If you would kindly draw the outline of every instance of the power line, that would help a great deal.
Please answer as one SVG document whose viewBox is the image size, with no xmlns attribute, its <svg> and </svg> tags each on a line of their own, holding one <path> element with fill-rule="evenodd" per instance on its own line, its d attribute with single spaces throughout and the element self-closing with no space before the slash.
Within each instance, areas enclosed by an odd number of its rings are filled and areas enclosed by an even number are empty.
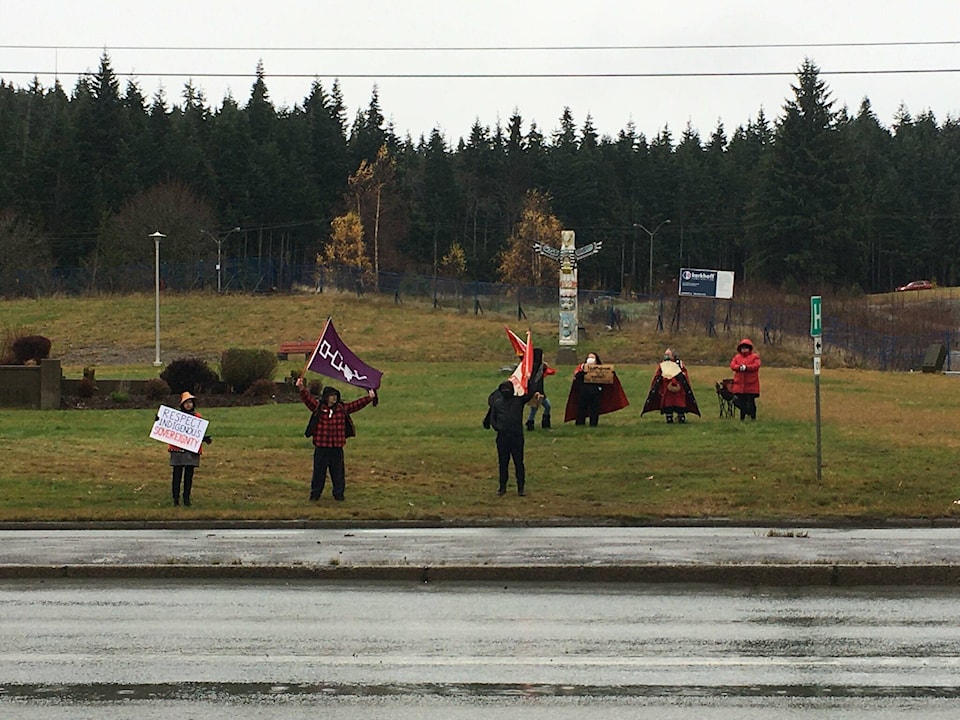
<svg viewBox="0 0 960 720">
<path fill-rule="evenodd" d="M 797 69 L 772 71 L 701 71 L 679 72 L 634 72 L 544 73 L 375 73 L 371 72 L 357 73 L 316 72 L 308 73 L 263 73 L 266 79 L 311 79 L 322 77 L 347 79 L 581 79 L 727 78 L 796 76 Z M 960 73 L 959 67 L 831 70 L 820 67 L 818 73 L 822 76 L 953 74 Z M 113 75 L 120 77 L 226 78 L 251 79 L 258 75 L 254 72 L 233 73 L 221 72 L 125 72 L 113 71 Z M 49 70 L 0 70 L 0 76 L 37 76 L 41 75 L 94 76 L 98 73 L 88 70 L 83 71 Z"/>
<path fill-rule="evenodd" d="M 267 52 L 513 52 L 625 51 L 692 50 L 828 48 L 940 46 L 960 45 L 960 40 L 917 40 L 911 41 L 821 42 L 809 43 L 774 43 L 619 45 L 513 46 L 312 46 L 286 47 L 125 45 L 118 46 L 78 45 L 0 44 L 0 49 L 25 50 L 165 51 L 216 52 L 254 51 Z"/>
</svg>

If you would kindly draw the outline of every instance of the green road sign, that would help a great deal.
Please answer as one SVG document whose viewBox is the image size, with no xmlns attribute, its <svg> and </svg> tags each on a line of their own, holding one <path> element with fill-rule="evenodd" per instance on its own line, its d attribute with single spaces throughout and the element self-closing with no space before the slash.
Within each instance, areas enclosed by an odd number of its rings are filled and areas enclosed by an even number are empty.
<svg viewBox="0 0 960 720">
<path fill-rule="evenodd" d="M 810 300 L 811 314 L 811 318 L 810 333 L 811 337 L 820 337 L 822 334 L 822 323 L 821 300 L 821 296 L 811 296 Z"/>
</svg>

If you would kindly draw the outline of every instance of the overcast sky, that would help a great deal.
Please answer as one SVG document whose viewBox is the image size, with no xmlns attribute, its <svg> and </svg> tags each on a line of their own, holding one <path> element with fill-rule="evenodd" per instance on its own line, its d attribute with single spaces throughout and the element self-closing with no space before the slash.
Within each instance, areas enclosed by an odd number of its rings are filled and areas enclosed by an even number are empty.
<svg viewBox="0 0 960 720">
<path fill-rule="evenodd" d="M 376 84 L 383 112 L 401 137 L 427 135 L 437 127 L 452 146 L 468 133 L 475 120 L 491 128 L 520 110 L 526 132 L 532 120 L 546 136 L 556 129 L 564 107 L 570 107 L 578 129 L 589 114 L 600 134 L 615 135 L 630 122 L 649 138 L 668 125 L 676 140 L 689 123 L 705 140 L 721 121 L 729 135 L 763 109 L 769 119 L 779 117 L 797 69 L 808 56 L 819 66 L 837 104 L 855 112 L 866 95 L 882 124 L 890 128 L 901 104 L 915 116 L 928 109 L 941 121 L 960 117 L 960 14 L 956 0 L 673 0 L 482 0 L 278 0 L 268 3 L 245 0 L 0 0 L 0 79 L 26 88 L 35 74 L 46 87 L 58 77 L 69 94 L 79 73 L 95 71 L 105 49 L 124 88 L 130 73 L 148 98 L 162 87 L 169 102 L 180 103 L 184 84 L 191 79 L 215 109 L 229 92 L 241 106 L 247 103 L 257 62 L 262 59 L 271 98 L 276 106 L 300 104 L 317 77 L 328 90 L 339 77 L 350 121 L 369 101 Z M 453 76 L 484 74 L 502 77 L 401 77 L 431 75 Z"/>
</svg>

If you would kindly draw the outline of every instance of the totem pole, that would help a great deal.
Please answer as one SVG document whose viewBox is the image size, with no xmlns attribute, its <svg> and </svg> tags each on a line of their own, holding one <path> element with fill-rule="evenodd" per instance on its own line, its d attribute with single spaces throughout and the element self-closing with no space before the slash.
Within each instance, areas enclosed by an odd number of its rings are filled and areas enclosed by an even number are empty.
<svg viewBox="0 0 960 720">
<path fill-rule="evenodd" d="M 559 262 L 559 337 L 558 364 L 576 364 L 578 357 L 576 347 L 578 343 L 578 262 L 583 259 L 599 252 L 602 246 L 601 242 L 590 243 L 580 248 L 575 248 L 575 231 L 565 229 L 561 234 L 561 246 L 559 250 L 551 246 L 536 242 L 533 247 L 537 253 Z"/>
</svg>

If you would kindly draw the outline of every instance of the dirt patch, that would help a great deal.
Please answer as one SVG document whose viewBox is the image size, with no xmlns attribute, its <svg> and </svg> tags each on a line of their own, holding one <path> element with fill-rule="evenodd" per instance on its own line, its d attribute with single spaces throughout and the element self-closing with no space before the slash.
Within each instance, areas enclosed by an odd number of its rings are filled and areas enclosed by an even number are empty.
<svg viewBox="0 0 960 720">
<path fill-rule="evenodd" d="M 173 395 L 162 399 L 149 399 L 144 396 L 130 396 L 128 400 L 118 401 L 108 395 L 102 396 L 95 395 L 89 398 L 83 398 L 76 396 L 62 396 L 60 408 L 70 410 L 109 410 L 132 409 L 155 409 L 162 405 L 177 408 L 180 396 Z M 278 394 L 271 397 L 254 397 L 230 394 L 204 394 L 197 397 L 198 409 L 213 407 L 247 407 L 283 403 L 300 403 L 299 394 Z"/>
</svg>

